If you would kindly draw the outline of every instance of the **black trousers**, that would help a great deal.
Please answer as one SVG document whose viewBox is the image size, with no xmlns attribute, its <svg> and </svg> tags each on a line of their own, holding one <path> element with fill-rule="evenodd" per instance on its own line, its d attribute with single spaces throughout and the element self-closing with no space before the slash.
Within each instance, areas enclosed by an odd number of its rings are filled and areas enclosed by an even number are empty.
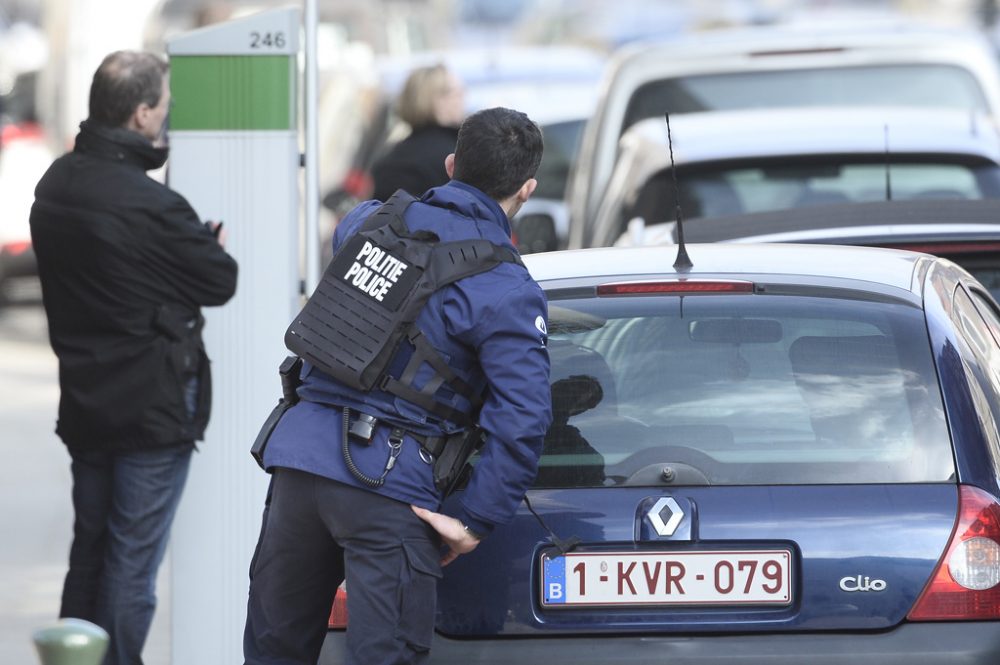
<svg viewBox="0 0 1000 665">
<path fill-rule="evenodd" d="M 396 665 L 427 662 L 434 626 L 437 579 L 441 577 L 440 558 L 441 542 L 435 531 L 412 512 L 410 505 L 308 473 L 279 467 L 273 474 L 258 545 L 251 564 L 249 601 L 244 639 L 244 656 L 246 665 L 315 665 L 322 648 L 334 595 L 339 584 L 346 578 L 348 615 L 347 650 L 343 661 L 349 665 Z"/>
</svg>

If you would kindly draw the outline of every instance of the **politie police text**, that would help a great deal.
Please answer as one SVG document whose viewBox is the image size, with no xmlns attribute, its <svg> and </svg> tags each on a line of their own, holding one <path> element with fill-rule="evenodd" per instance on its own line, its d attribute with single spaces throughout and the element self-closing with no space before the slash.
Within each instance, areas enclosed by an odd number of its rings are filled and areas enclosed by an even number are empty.
<svg viewBox="0 0 1000 665">
<path fill-rule="evenodd" d="M 409 266 L 370 241 L 366 241 L 362 247 L 344 276 L 345 281 L 349 281 L 352 285 L 381 302 L 389 291 L 398 281 Z"/>
</svg>

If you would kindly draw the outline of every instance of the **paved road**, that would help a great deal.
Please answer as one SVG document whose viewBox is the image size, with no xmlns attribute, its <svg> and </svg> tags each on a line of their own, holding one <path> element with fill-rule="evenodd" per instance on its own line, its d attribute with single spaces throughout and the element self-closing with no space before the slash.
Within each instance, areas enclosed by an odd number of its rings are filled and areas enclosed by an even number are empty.
<svg viewBox="0 0 1000 665">
<path fill-rule="evenodd" d="M 36 665 L 39 661 L 31 640 L 32 631 L 55 621 L 70 540 L 72 521 L 70 498 L 71 479 L 67 452 L 53 432 L 58 400 L 57 363 L 48 345 L 44 313 L 38 305 L 19 305 L 0 309 L 0 507 L 0 617 L 0 663 L 7 665 Z M 169 560 L 164 566 L 158 582 L 160 603 L 144 655 L 145 665 L 169 665 Z"/>
</svg>

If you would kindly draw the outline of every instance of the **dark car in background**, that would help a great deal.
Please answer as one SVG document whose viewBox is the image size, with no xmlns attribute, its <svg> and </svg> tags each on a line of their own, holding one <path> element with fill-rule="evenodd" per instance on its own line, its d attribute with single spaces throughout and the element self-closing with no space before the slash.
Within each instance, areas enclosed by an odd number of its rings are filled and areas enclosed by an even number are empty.
<svg viewBox="0 0 1000 665">
<path fill-rule="evenodd" d="M 1000 312 L 984 286 L 951 261 L 923 253 L 849 246 L 713 243 L 686 246 L 693 268 L 675 262 L 677 247 L 595 249 L 530 255 L 524 260 L 547 294 L 554 416 L 530 500 L 509 523 L 447 568 L 441 582 L 431 663 L 773 663 L 777 662 L 905 664 L 996 663 L 1000 655 Z M 328 637 L 322 663 L 336 663 L 345 633 L 335 630 Z"/>
</svg>

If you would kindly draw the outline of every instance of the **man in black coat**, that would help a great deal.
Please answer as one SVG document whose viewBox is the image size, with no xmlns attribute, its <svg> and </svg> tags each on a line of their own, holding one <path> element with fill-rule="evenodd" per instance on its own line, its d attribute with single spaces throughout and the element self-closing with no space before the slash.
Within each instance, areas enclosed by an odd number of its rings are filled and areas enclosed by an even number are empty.
<svg viewBox="0 0 1000 665">
<path fill-rule="evenodd" d="M 164 165 L 168 150 L 161 145 L 170 98 L 167 62 L 149 53 L 115 52 L 106 57 L 95 74 L 90 91 L 90 117 L 83 122 L 73 150 L 55 161 L 37 185 L 30 221 L 52 346 L 59 360 L 60 399 L 57 430 L 72 457 L 74 536 L 59 616 L 90 620 L 107 630 L 112 640 L 104 665 L 138 665 L 155 607 L 154 584 L 194 447 L 208 423 L 211 388 L 208 360 L 203 346 L 201 307 L 224 305 L 236 291 L 237 263 L 224 250 L 218 224 L 204 224 L 183 197 L 145 174 Z"/>
</svg>

